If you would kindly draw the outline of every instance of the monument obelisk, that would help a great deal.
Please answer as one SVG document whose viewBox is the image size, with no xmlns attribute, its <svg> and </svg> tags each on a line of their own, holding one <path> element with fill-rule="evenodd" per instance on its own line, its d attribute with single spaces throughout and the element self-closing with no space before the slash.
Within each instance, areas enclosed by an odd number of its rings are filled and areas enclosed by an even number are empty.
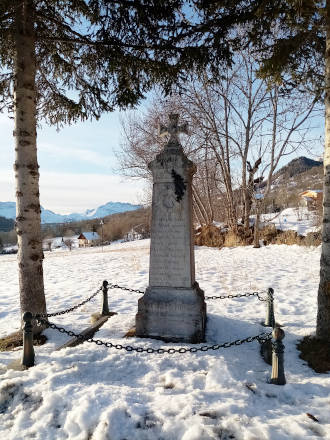
<svg viewBox="0 0 330 440">
<path fill-rule="evenodd" d="M 139 299 L 136 320 L 136 335 L 142 337 L 148 337 L 172 341 L 181 341 L 195 343 L 205 341 L 206 306 L 203 293 L 195 279 L 194 245 L 192 217 L 192 177 L 196 170 L 196 166 L 187 157 L 184 153 L 178 137 L 179 132 L 187 133 L 187 127 L 178 125 L 179 115 L 170 113 L 170 122 L 168 127 L 161 127 L 161 133 L 171 134 L 166 146 L 149 165 L 153 175 L 153 189 L 149 281 L 149 285 L 143 297 Z"/>
</svg>

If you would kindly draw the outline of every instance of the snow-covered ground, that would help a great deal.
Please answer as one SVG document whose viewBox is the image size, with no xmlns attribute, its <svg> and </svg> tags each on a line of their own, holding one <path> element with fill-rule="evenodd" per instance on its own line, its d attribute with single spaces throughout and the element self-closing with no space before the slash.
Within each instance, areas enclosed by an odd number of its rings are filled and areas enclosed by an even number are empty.
<svg viewBox="0 0 330 440">
<path fill-rule="evenodd" d="M 300 207 L 296 208 L 289 208 L 285 209 L 279 213 L 263 214 L 261 216 L 261 221 L 265 223 L 266 226 L 269 222 L 275 225 L 276 228 L 284 231 L 288 230 L 292 230 L 296 231 L 299 235 L 305 235 L 309 232 L 316 232 L 320 228 L 316 226 L 317 220 L 314 212 L 308 211 L 306 207 Z"/>
<path fill-rule="evenodd" d="M 320 230 L 315 212 L 308 211 L 306 207 L 298 207 L 296 208 L 287 208 L 278 213 L 268 213 L 266 214 L 262 213 L 260 217 L 260 228 L 273 224 L 277 229 L 285 231 L 290 230 L 296 231 L 299 235 L 306 235 L 310 232 L 316 232 Z M 224 223 L 214 221 L 213 224 L 221 229 L 224 227 Z M 251 227 L 255 221 L 255 215 L 251 215 L 250 220 Z"/>
<path fill-rule="evenodd" d="M 259 344 L 255 342 L 217 351 L 166 355 L 132 353 L 107 348 L 86 342 L 78 347 L 57 351 L 53 350 L 68 339 L 51 328 L 45 331 L 50 341 L 42 347 L 36 347 L 36 366 L 24 372 L 6 371 L 6 364 L 21 356 L 21 350 L 0 353 L 0 439 L 153 440 L 201 440 L 205 439 L 278 440 L 330 439 L 330 375 L 316 374 L 300 359 L 296 346 L 298 339 L 315 331 L 316 310 L 320 249 L 294 246 L 276 245 L 255 249 L 248 247 L 213 249 L 204 247 L 196 248 L 196 277 L 207 296 L 263 290 L 272 285 L 275 291 L 275 316 L 285 331 L 285 370 L 287 385 L 281 386 L 267 384 L 272 369 L 259 356 Z M 81 301 L 99 287 L 103 279 L 125 286 L 143 290 L 148 285 L 149 240 L 106 246 L 103 252 L 98 248 L 46 253 L 44 267 L 48 312 L 62 310 Z M 253 336 L 265 330 L 259 323 L 265 318 L 265 303 L 252 297 L 233 300 L 207 301 L 207 345 Z M 110 307 L 119 314 L 111 317 L 95 336 L 100 339 L 120 344 L 148 347 L 179 346 L 186 344 L 167 344 L 150 339 L 124 338 L 125 333 L 133 326 L 139 294 L 110 290 Z M 19 305 L 16 255 L 2 255 L 0 259 L 0 334 L 4 335 L 19 328 Z M 57 324 L 79 332 L 89 325 L 89 315 L 100 309 L 101 300 L 99 296 L 78 310 L 51 320 Z M 313 421 L 307 413 L 317 418 L 319 422 Z"/>
</svg>

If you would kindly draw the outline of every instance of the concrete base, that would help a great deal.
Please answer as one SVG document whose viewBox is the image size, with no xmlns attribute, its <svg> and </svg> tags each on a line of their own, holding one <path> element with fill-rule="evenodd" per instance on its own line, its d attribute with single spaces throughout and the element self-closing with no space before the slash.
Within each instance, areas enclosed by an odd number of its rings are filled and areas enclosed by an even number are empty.
<svg viewBox="0 0 330 440">
<path fill-rule="evenodd" d="M 197 343 L 205 341 L 206 313 L 206 306 L 204 298 L 204 293 L 199 287 L 197 281 L 192 288 L 154 287 L 148 287 L 143 297 L 138 300 L 138 312 L 136 316 L 136 336 L 159 339 L 170 342 L 180 342 Z"/>
</svg>

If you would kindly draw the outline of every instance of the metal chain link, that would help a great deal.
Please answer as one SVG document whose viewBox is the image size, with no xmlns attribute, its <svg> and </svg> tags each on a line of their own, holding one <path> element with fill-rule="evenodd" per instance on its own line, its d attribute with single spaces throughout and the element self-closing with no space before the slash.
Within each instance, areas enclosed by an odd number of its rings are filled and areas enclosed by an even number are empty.
<svg viewBox="0 0 330 440">
<path fill-rule="evenodd" d="M 37 316 L 44 317 L 50 317 L 62 315 L 66 314 L 75 310 L 88 302 L 98 294 L 102 289 L 102 287 L 101 287 L 89 297 L 80 303 L 72 307 L 65 310 L 49 314 L 42 314 Z"/>
<path fill-rule="evenodd" d="M 268 299 L 266 298 L 262 298 L 260 294 L 264 292 L 249 292 L 240 294 L 232 295 L 232 294 L 225 296 L 205 296 L 206 301 L 207 300 L 222 299 L 228 299 L 246 297 L 257 296 L 258 300 L 261 301 L 268 301 Z"/>
<path fill-rule="evenodd" d="M 49 314 L 43 314 L 38 316 L 47 317 L 52 317 L 66 314 L 71 312 L 75 310 L 88 302 L 92 299 L 101 291 L 102 291 L 102 287 L 101 287 L 89 297 L 80 303 L 70 308 L 57 312 Z M 259 301 L 267 301 L 269 300 L 261 297 L 261 292 L 255 292 L 250 293 L 246 293 L 233 295 L 232 294 L 225 296 L 205 296 L 205 300 L 226 299 L 239 298 L 244 297 L 257 296 Z M 109 283 L 107 286 L 109 290 L 118 288 L 119 289 L 126 291 L 144 294 L 146 292 L 136 289 L 129 288 L 121 286 L 115 284 Z"/>
<path fill-rule="evenodd" d="M 149 347 L 148 348 L 131 346 L 131 345 L 114 344 L 110 342 L 105 342 L 99 339 L 90 338 L 86 338 L 86 336 L 69 331 L 62 327 L 60 327 L 53 323 L 51 323 L 47 320 L 44 319 L 39 315 L 34 316 L 38 322 L 60 332 L 87 342 L 94 343 L 97 345 L 102 345 L 108 348 L 114 348 L 118 350 L 125 350 L 128 352 L 134 351 L 140 353 L 144 352 L 151 354 L 162 354 L 166 353 L 168 354 L 181 353 L 179 354 L 188 353 L 194 353 L 199 351 L 204 352 L 211 350 L 217 350 L 223 348 L 229 348 L 233 346 L 239 346 L 243 344 L 252 342 L 256 340 L 260 343 L 270 340 L 272 336 L 271 332 L 267 333 L 265 332 L 258 335 L 236 340 L 231 342 L 226 342 L 222 344 L 206 345 L 198 347 L 191 347 L 187 348 L 183 347 L 165 349 L 167 348 L 160 348 L 156 349 Z"/>
<path fill-rule="evenodd" d="M 228 299 L 244 297 L 257 296 L 260 302 L 261 301 L 267 301 L 267 299 L 261 297 L 261 293 L 265 293 L 263 292 L 253 292 L 251 293 L 246 293 L 233 295 L 231 294 L 227 296 L 205 296 L 205 300 L 222 299 Z M 108 289 L 120 289 L 126 291 L 139 293 L 143 294 L 146 292 L 137 289 L 133 289 L 125 287 L 120 286 L 117 284 L 113 284 L 109 283 L 108 285 Z"/>
<path fill-rule="evenodd" d="M 145 292 L 140 290 L 134 289 L 129 288 L 120 286 L 116 284 L 109 283 L 108 285 L 108 289 L 120 289 L 126 291 L 139 293 L 144 294 Z"/>
</svg>

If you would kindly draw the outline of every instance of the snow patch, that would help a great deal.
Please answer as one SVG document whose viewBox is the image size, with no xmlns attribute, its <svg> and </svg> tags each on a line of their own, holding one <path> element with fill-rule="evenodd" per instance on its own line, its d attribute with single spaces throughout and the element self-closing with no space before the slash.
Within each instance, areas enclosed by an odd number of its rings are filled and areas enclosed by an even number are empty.
<svg viewBox="0 0 330 440">
<path fill-rule="evenodd" d="M 314 374 L 299 357 L 296 347 L 297 341 L 315 330 L 320 248 L 274 245 L 257 249 L 246 247 L 216 249 L 196 246 L 196 278 L 206 295 L 223 295 L 275 288 L 275 316 L 285 329 L 285 372 L 288 384 L 283 387 L 267 384 L 272 369 L 261 358 L 257 341 L 216 351 L 164 355 L 132 353 L 89 343 L 56 352 L 55 347 L 65 342 L 68 337 L 51 329 L 46 330 L 48 343 L 36 349 L 36 366 L 22 372 L 4 369 L 8 363 L 21 356 L 21 350 L 0 353 L 0 438 L 20 440 L 31 438 L 38 440 L 70 439 L 115 440 L 189 440 L 196 439 L 277 440 L 330 439 L 330 374 Z M 63 310 L 90 296 L 104 280 L 144 291 L 148 284 L 149 239 L 134 242 L 118 243 L 105 247 L 103 252 L 98 248 L 46 253 L 44 263 L 45 285 L 48 312 Z M 265 304 L 254 297 L 232 300 L 208 301 L 206 345 L 211 345 L 255 335 L 266 330 L 260 324 L 266 313 Z M 117 344 L 147 347 L 176 347 L 190 344 L 167 344 L 152 339 L 124 338 L 125 332 L 134 325 L 139 294 L 114 289 L 109 292 L 109 309 L 118 312 L 96 334 L 96 338 Z M 0 331 L 2 336 L 20 328 L 17 266 L 16 255 L 2 255 L 0 260 Z M 83 331 L 89 324 L 90 315 L 101 309 L 101 294 L 72 313 L 51 318 L 54 323 L 76 332 Z M 319 424 L 307 417 L 307 412 L 315 416 Z"/>
</svg>

